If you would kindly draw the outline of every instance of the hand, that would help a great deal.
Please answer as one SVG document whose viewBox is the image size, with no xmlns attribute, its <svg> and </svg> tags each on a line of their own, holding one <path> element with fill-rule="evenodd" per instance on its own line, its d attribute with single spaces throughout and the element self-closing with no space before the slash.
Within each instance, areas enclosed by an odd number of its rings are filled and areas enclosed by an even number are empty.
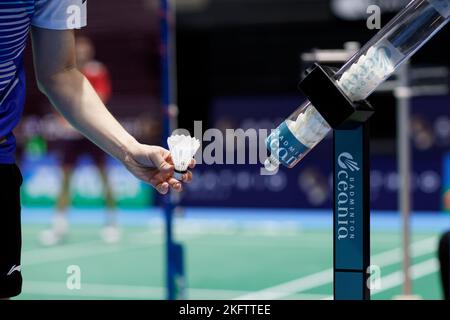
<svg viewBox="0 0 450 320">
<path fill-rule="evenodd" d="M 178 192 L 182 191 L 182 182 L 189 183 L 192 179 L 192 174 L 190 171 L 182 176 L 182 181 L 177 180 L 173 178 L 174 170 L 173 162 L 169 151 L 161 147 L 139 144 L 128 152 L 123 162 L 124 166 L 137 178 L 153 186 L 160 194 L 167 194 L 170 188 Z M 195 164 L 194 158 L 190 164 L 190 168 L 194 168 Z"/>
</svg>

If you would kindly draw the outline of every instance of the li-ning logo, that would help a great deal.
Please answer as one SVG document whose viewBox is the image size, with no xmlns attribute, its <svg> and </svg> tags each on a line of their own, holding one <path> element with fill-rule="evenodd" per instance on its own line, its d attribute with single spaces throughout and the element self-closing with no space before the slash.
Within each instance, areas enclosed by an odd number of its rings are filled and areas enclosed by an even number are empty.
<svg viewBox="0 0 450 320">
<path fill-rule="evenodd" d="M 357 162 L 355 161 L 354 160 L 353 156 L 349 153 L 345 152 L 345 153 L 340 154 L 338 158 L 338 163 L 340 167 L 344 169 L 348 169 L 352 171 L 352 172 L 361 170 L 360 169 L 360 167 L 359 167 Z"/>
<path fill-rule="evenodd" d="M 18 271 L 16 272 L 21 272 L 21 265 L 16 265 L 12 266 L 12 267 L 7 274 L 7 276 L 10 276 L 12 273 Z"/>
</svg>

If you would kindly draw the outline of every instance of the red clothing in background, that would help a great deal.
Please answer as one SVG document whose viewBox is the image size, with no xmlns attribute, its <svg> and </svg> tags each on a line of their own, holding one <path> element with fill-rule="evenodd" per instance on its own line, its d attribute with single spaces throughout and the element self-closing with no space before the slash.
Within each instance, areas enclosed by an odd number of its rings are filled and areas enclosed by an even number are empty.
<svg viewBox="0 0 450 320">
<path fill-rule="evenodd" d="M 91 84 L 104 103 L 107 103 L 111 96 L 111 82 L 108 70 L 102 63 L 96 61 L 92 61 L 85 64 L 80 70 L 84 74 Z"/>
</svg>

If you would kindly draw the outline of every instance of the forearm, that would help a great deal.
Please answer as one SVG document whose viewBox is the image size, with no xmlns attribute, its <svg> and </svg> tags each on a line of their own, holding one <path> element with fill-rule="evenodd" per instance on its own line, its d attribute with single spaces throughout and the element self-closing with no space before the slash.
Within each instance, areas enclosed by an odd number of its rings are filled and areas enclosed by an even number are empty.
<svg viewBox="0 0 450 320">
<path fill-rule="evenodd" d="M 109 112 L 87 79 L 76 69 L 75 38 L 73 30 L 57 30 L 34 27 L 32 29 L 33 51 L 37 81 L 42 92 L 47 95 L 54 106 L 72 125 L 103 150 L 122 162 L 127 169 L 137 178 L 155 187 L 161 194 L 165 194 L 171 189 L 180 192 L 182 188 L 180 181 L 173 177 L 174 168 L 169 151 L 161 147 L 139 144 L 117 121 Z M 189 172 L 183 176 L 182 181 L 189 182 L 193 175 Z M 193 161 L 191 168 L 195 165 Z"/>
<path fill-rule="evenodd" d="M 120 161 L 124 161 L 127 155 L 138 143 L 118 122 L 107 109 L 87 79 L 75 68 L 71 68 L 60 72 L 47 79 L 40 84 L 41 89 L 48 97 L 57 110 L 67 119 L 70 124 L 103 150 Z"/>
</svg>

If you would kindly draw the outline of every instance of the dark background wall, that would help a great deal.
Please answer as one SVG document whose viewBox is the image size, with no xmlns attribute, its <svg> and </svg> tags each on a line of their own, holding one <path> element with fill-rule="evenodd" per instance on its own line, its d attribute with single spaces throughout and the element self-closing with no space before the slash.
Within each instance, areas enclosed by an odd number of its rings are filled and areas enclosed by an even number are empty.
<svg viewBox="0 0 450 320">
<path fill-rule="evenodd" d="M 285 95 L 299 95 L 297 86 L 301 73 L 300 54 L 313 48 L 329 49 L 342 48 L 345 41 L 357 41 L 364 43 L 377 32 L 366 29 L 366 20 L 347 21 L 336 16 L 332 9 L 333 1 L 325 0 L 279 0 L 275 1 L 263 0 L 258 1 L 250 0 L 235 1 L 213 0 L 194 12 L 182 12 L 178 14 L 178 46 L 179 98 L 183 125 L 189 127 L 193 120 L 204 118 L 212 101 L 218 96 Z M 426 45 L 412 60 L 414 65 L 450 65 L 450 29 L 446 28 Z M 392 99 L 387 98 L 379 104 L 379 118 L 385 120 L 390 117 L 389 135 L 393 138 L 393 127 L 395 120 L 392 116 Z M 389 3 L 400 6 L 402 1 L 371 1 L 385 6 L 387 14 L 382 16 L 382 25 L 386 24 L 394 15 L 389 8 Z M 279 111 L 287 116 L 293 109 Z M 377 134 L 381 136 L 385 135 L 386 130 L 380 130 Z"/>
<path fill-rule="evenodd" d="M 86 36 L 92 39 L 96 50 L 96 59 L 102 62 L 109 70 L 112 82 L 113 94 L 108 106 L 112 113 L 120 118 L 130 131 L 139 131 L 142 140 L 154 143 L 160 143 L 160 117 L 159 92 L 160 88 L 159 51 L 159 29 L 157 9 L 151 1 L 141 0 L 118 1 L 102 0 L 89 1 L 88 10 L 88 27 L 77 31 L 76 34 Z M 31 47 L 31 42 L 27 49 L 26 59 L 28 80 L 27 84 L 28 90 L 27 102 L 23 124 L 27 122 L 27 117 L 35 115 L 43 115 L 51 113 L 52 109 L 46 99 L 37 89 L 34 77 Z"/>
</svg>

